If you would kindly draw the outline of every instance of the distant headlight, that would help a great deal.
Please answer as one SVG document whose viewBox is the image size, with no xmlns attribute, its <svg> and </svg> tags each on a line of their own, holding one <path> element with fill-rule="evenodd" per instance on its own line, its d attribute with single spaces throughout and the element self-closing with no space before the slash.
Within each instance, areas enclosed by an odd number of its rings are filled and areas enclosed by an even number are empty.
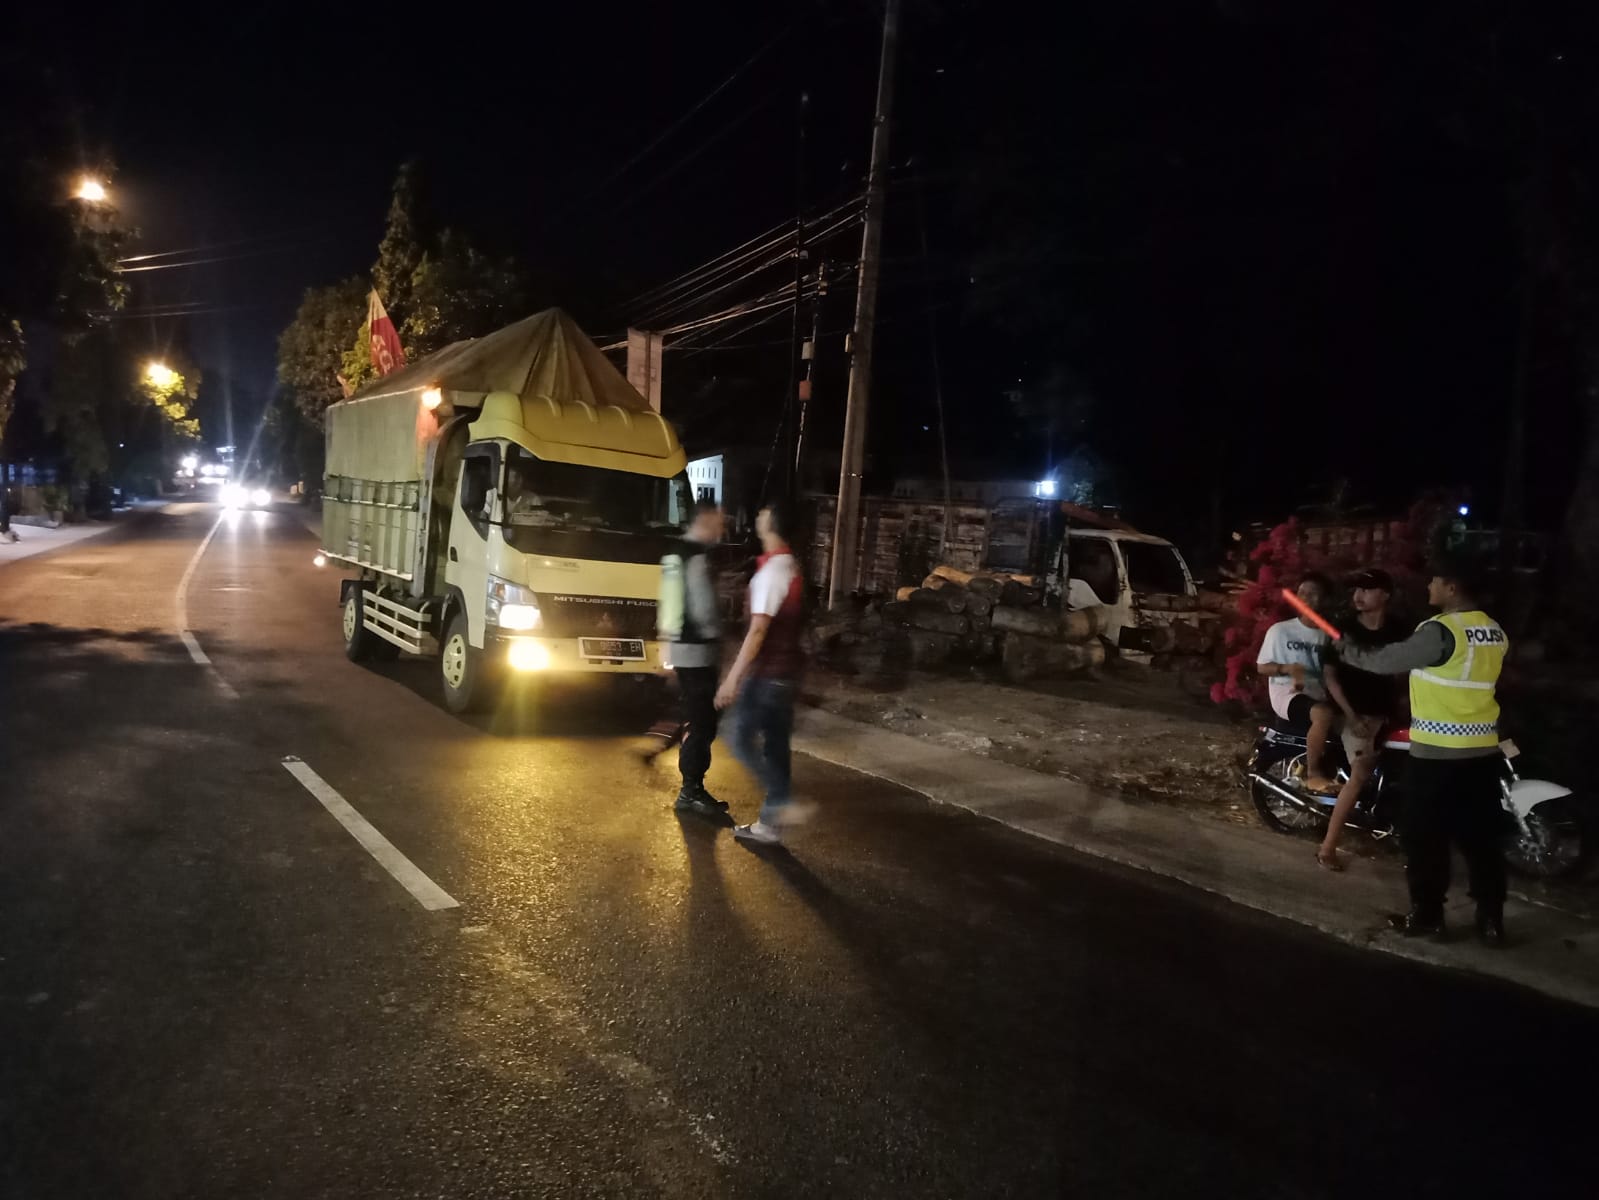
<svg viewBox="0 0 1599 1200">
<path fill-rule="evenodd" d="M 226 506 L 232 508 L 242 507 L 246 503 L 247 497 L 246 491 L 242 486 L 235 484 L 228 484 L 221 489 L 220 496 L 221 502 Z"/>
<path fill-rule="evenodd" d="M 271 502 L 271 495 L 269 491 L 265 489 L 256 489 L 253 493 L 251 498 L 254 504 L 259 507 L 263 507 L 268 506 Z"/>
</svg>

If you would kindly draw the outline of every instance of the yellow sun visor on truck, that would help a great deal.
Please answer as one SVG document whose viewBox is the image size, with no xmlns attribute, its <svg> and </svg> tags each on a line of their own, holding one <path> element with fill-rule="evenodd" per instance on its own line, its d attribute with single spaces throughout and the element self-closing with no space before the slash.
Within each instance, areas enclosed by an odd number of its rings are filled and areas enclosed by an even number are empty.
<svg viewBox="0 0 1599 1200">
<path fill-rule="evenodd" d="M 619 470 L 665 478 L 679 474 L 686 468 L 686 457 L 670 424 L 653 410 L 632 410 L 613 405 L 595 405 L 580 401 L 561 403 L 547 396 L 522 397 L 512 392 L 498 391 L 486 395 L 478 418 L 468 428 L 473 441 L 493 438 L 511 441 L 544 460 Z"/>
</svg>

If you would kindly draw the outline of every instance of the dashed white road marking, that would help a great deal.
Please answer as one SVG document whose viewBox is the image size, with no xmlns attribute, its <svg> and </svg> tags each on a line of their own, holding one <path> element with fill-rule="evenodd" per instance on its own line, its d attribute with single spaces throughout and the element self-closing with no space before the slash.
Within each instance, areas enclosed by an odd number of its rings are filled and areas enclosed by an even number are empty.
<svg viewBox="0 0 1599 1200">
<path fill-rule="evenodd" d="M 459 903 L 435 883 L 362 816 L 330 785 L 302 760 L 288 755 L 281 765 L 316 798 L 361 846 L 427 910 L 432 911 L 458 907 Z"/>
</svg>

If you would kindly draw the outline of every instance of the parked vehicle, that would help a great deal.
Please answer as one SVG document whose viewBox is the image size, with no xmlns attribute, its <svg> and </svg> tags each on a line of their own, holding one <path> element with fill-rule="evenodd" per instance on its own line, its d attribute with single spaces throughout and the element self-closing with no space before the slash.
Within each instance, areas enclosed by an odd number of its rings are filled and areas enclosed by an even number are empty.
<svg viewBox="0 0 1599 1200">
<path fill-rule="evenodd" d="M 1501 796 L 1510 829 L 1505 844 L 1507 863 L 1517 872 L 1536 878 L 1574 877 L 1586 867 L 1593 853 L 1593 826 L 1570 789 L 1551 781 L 1521 778 L 1514 764 L 1520 753 L 1512 741 L 1501 743 Z M 1336 797 L 1308 789 L 1304 784 L 1306 748 L 1304 733 L 1276 721 L 1262 728 L 1246 763 L 1245 780 L 1258 813 L 1269 827 L 1284 833 L 1314 832 L 1319 836 L 1325 829 Z M 1379 762 L 1359 799 L 1346 827 L 1367 832 L 1379 841 L 1394 834 L 1403 800 L 1403 780 L 1410 747 L 1408 728 L 1394 728 L 1379 734 Z M 1336 777 L 1341 785 L 1350 777 L 1339 739 L 1331 738 L 1328 747 L 1328 764 L 1337 764 Z"/>
<path fill-rule="evenodd" d="M 548 310 L 472 342 L 459 343 L 392 373 L 328 410 L 322 556 L 356 569 L 340 586 L 345 650 L 352 660 L 438 652 L 444 703 L 458 713 L 484 706 L 504 672 L 655 676 L 663 669 L 654 626 L 662 557 L 691 506 L 684 453 L 672 430 L 562 311 Z"/>
<path fill-rule="evenodd" d="M 1215 623 L 1215 615 L 1201 611 L 1196 585 L 1179 549 L 1165 539 L 1125 529 L 1072 527 L 1062 537 L 1056 554 L 1055 575 L 1065 578 L 1065 607 L 1075 609 L 1101 606 L 1106 614 L 1105 639 L 1124 653 L 1147 654 L 1203 648 L 1207 634 L 1205 626 Z"/>
</svg>

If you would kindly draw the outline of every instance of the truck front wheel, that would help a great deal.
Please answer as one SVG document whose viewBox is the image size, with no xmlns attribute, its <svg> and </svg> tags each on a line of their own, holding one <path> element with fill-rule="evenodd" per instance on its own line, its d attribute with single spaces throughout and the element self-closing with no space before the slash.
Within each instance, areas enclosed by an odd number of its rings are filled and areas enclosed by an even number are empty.
<svg viewBox="0 0 1599 1200">
<path fill-rule="evenodd" d="M 479 711 L 486 706 L 492 684 L 483 651 L 471 646 L 468 636 L 467 618 L 463 612 L 456 612 L 449 621 L 441 646 L 440 661 L 444 703 L 449 712 L 463 714 Z"/>
<path fill-rule="evenodd" d="M 400 648 L 366 628 L 364 621 L 364 584 L 356 583 L 348 587 L 342 607 L 342 627 L 346 657 L 353 662 L 363 662 L 371 660 L 382 662 L 392 661 L 398 654 Z"/>
</svg>

